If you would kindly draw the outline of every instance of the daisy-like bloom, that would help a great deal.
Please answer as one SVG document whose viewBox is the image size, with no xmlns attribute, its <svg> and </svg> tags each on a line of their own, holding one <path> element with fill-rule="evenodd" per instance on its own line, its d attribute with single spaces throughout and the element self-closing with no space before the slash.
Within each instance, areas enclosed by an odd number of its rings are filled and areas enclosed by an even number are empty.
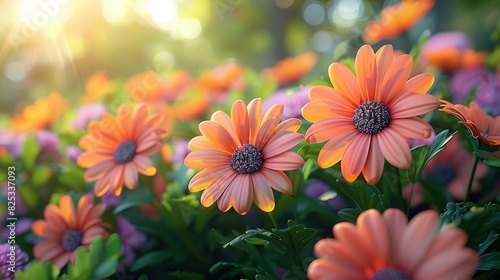
<svg viewBox="0 0 500 280">
<path fill-rule="evenodd" d="M 389 280 L 393 279 L 406 280 L 452 279 L 456 280 L 465 279 L 471 279 L 471 275 L 475 272 L 479 264 L 479 257 L 475 251 L 464 246 L 467 240 L 466 232 L 458 228 L 450 228 L 439 231 L 439 215 L 436 211 L 430 210 L 419 213 L 409 223 L 403 211 L 396 209 L 388 209 L 382 215 L 376 209 L 371 209 L 364 212 L 358 217 L 356 225 L 346 222 L 336 224 L 333 228 L 334 239 L 330 238 L 323 239 L 316 243 L 314 249 L 315 253 L 318 258 L 311 263 L 308 269 L 308 278 L 312 280 L 318 279 L 365 280 Z"/>
<path fill-rule="evenodd" d="M 299 143 L 303 138 L 301 134 L 296 132 L 301 126 L 300 120 L 294 118 L 279 122 L 283 111 L 283 105 L 274 105 L 263 116 L 261 98 L 253 99 L 246 107 L 243 101 L 239 100 L 232 104 L 231 118 L 224 112 L 218 111 L 213 114 L 211 120 L 202 122 L 199 126 L 202 136 L 198 136 L 192 139 L 189 144 L 191 151 L 185 158 L 186 166 L 196 169 L 203 169 L 190 180 L 188 188 L 191 192 L 204 191 L 201 197 L 201 204 L 205 207 L 209 207 L 216 201 L 219 209 L 224 212 L 228 211 L 232 206 L 241 215 L 246 214 L 254 201 L 261 210 L 268 212 L 272 211 L 275 205 L 273 192 L 271 188 L 283 193 L 292 193 L 292 187 L 291 182 L 283 171 L 301 168 L 305 161 L 297 154 L 289 150 Z"/>
<path fill-rule="evenodd" d="M 273 67 L 264 69 L 262 73 L 264 77 L 277 81 L 280 85 L 285 86 L 290 85 L 298 81 L 310 72 L 312 68 L 316 65 L 317 59 L 317 55 L 313 52 L 304 52 L 295 57 L 289 57 L 282 60 L 276 63 Z"/>
<path fill-rule="evenodd" d="M 12 120 L 11 126 L 14 132 L 19 133 L 29 133 L 48 128 L 51 124 L 59 118 L 66 109 L 67 103 L 58 92 L 54 92 L 45 98 L 40 98 L 35 103 L 24 108 L 22 112 L 14 116 Z"/>
<path fill-rule="evenodd" d="M 442 104 L 439 110 L 452 115 L 459 119 L 458 123 L 460 123 L 466 126 L 475 138 L 477 138 L 484 143 L 491 146 L 500 146 L 500 115 L 494 118 L 486 114 L 474 101 L 470 102 L 469 107 L 459 104 L 453 104 L 445 100 L 441 100 Z"/>
<path fill-rule="evenodd" d="M 433 83 L 433 75 L 425 73 L 417 75 L 408 80 L 412 67 L 412 58 L 408 55 L 401 55 L 394 59 L 392 45 L 385 45 L 375 54 L 368 44 L 359 49 L 355 61 L 356 77 L 345 64 L 335 62 L 329 66 L 329 76 L 334 88 L 326 86 L 313 86 L 309 93 L 310 101 L 302 109 L 303 117 L 313 123 L 306 133 L 306 140 L 310 143 L 317 143 L 328 141 L 321 150 L 318 156 L 319 167 L 327 168 L 341 161 L 341 171 L 347 181 L 352 182 L 362 173 L 368 184 L 376 184 L 382 175 L 385 158 L 389 163 L 398 168 L 405 169 L 411 165 L 411 154 L 406 138 L 428 138 L 433 130 L 428 123 L 417 117 L 439 107 L 439 99 L 426 93 Z"/>
<path fill-rule="evenodd" d="M 94 193 L 99 197 L 109 190 L 115 195 L 120 195 L 124 184 L 128 189 L 135 189 L 138 182 L 138 173 L 152 177 L 157 172 L 153 162 L 148 156 L 159 151 L 162 145 L 161 139 L 166 133 L 161 127 L 162 117 L 158 114 L 147 115 L 147 108 L 144 104 L 140 103 L 131 111 L 125 104 L 119 107 L 116 118 L 108 113 L 104 114 L 101 122 L 92 122 L 88 128 L 88 134 L 80 138 L 79 145 L 83 151 L 77 159 L 77 163 L 80 167 L 88 168 L 84 175 L 86 181 L 97 180 L 94 186 Z"/>
<path fill-rule="evenodd" d="M 378 20 L 369 21 L 362 36 L 365 42 L 372 45 L 382 40 L 394 38 L 415 25 L 434 5 L 434 0 L 402 0 L 399 4 L 388 6 L 381 11 L 380 19 Z"/>
<path fill-rule="evenodd" d="M 426 65 L 434 66 L 447 72 L 453 72 L 460 69 L 477 67 L 485 64 L 487 56 L 487 52 L 483 51 L 479 52 L 475 51 L 470 40 L 465 33 L 458 32 L 442 32 L 434 35 L 421 47 L 420 60 Z"/>
<path fill-rule="evenodd" d="M 308 93 L 311 86 L 305 86 L 298 89 L 294 90 L 284 88 L 279 90 L 272 95 L 263 102 L 263 107 L 264 111 L 271 107 L 272 105 L 277 104 L 283 104 L 284 108 L 282 119 L 295 118 L 302 118 L 301 108 L 309 101 Z"/>
<path fill-rule="evenodd" d="M 208 94 L 217 101 L 223 101 L 221 100 L 229 90 L 241 90 L 244 88 L 245 84 L 243 77 L 244 68 L 236 63 L 232 62 L 220 67 L 214 69 L 210 71 L 207 71 L 201 74 L 197 81 L 197 84 L 202 91 Z"/>
<path fill-rule="evenodd" d="M 190 94 L 176 100 L 175 104 L 173 106 L 174 115 L 176 120 L 181 121 L 187 121 L 192 120 L 198 118 L 203 115 L 209 110 L 211 105 L 212 99 L 209 95 L 204 92 L 198 91 L 199 92 L 190 92 Z"/>
<path fill-rule="evenodd" d="M 137 102 L 144 102 L 151 103 L 163 101 L 164 102 L 168 102 L 173 100 L 186 91 L 192 83 L 192 79 L 190 75 L 187 71 L 178 71 L 167 77 L 163 77 L 151 70 L 146 72 L 134 75 L 129 78 L 126 84 L 126 88 L 133 100 Z"/>
<path fill-rule="evenodd" d="M 29 260 L 28 256 L 25 252 L 20 249 L 18 245 L 13 245 L 5 243 L 0 245 L 0 275 L 3 280 L 15 280 L 15 272 L 24 270 Z M 14 250 L 11 249 L 14 248 Z"/>
<path fill-rule="evenodd" d="M 110 97 L 114 89 L 114 85 L 109 76 L 108 73 L 102 70 L 98 70 L 91 75 L 86 81 L 85 86 L 85 95 L 80 98 L 80 103 L 90 103 L 98 101 L 102 101 Z"/>
<path fill-rule="evenodd" d="M 91 194 L 86 194 L 79 199 L 76 210 L 70 195 L 63 195 L 60 199 L 59 206 L 51 204 L 47 205 L 44 212 L 44 219 L 35 221 L 32 226 L 32 231 L 44 240 L 35 245 L 33 251 L 34 257 L 42 261 L 46 261 L 51 260 L 55 266 L 61 269 L 70 261 L 74 263 L 76 259 L 75 251 L 78 247 L 83 246 L 88 247 L 93 240 L 100 236 L 106 237 L 107 233 L 104 228 L 110 226 L 102 220 L 101 216 L 107 207 L 103 204 L 93 205 Z"/>
</svg>

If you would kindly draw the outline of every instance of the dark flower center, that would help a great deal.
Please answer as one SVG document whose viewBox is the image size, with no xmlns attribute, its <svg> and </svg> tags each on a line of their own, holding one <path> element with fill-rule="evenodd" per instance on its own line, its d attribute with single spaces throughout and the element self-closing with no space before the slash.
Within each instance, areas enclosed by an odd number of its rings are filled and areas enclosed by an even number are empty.
<svg viewBox="0 0 500 280">
<path fill-rule="evenodd" d="M 453 180 L 456 176 L 457 175 L 453 167 L 447 164 L 439 163 L 432 169 L 431 174 L 439 183 L 443 184 L 447 184 Z"/>
<path fill-rule="evenodd" d="M 120 163 L 124 163 L 128 162 L 132 160 L 135 154 L 136 148 L 136 143 L 130 140 L 125 140 L 118 145 L 114 152 L 114 156 L 115 162 Z"/>
<path fill-rule="evenodd" d="M 244 144 L 236 148 L 231 159 L 231 167 L 237 172 L 241 174 L 246 174 L 255 172 L 261 169 L 263 162 L 263 157 L 262 153 L 260 149 L 250 144 Z"/>
<path fill-rule="evenodd" d="M 62 245 L 63 249 L 69 252 L 73 251 L 81 245 L 82 238 L 83 236 L 81 232 L 77 230 L 69 230 L 64 233 L 62 240 Z"/>
<path fill-rule="evenodd" d="M 395 268 L 384 268 L 376 271 L 377 272 L 368 279 L 371 280 L 410 280 L 410 278 L 406 275 L 397 269 Z"/>
<path fill-rule="evenodd" d="M 390 121 L 390 114 L 388 109 L 382 102 L 376 101 L 366 101 L 361 104 L 354 110 L 354 114 L 352 118 L 354 124 L 356 129 L 363 133 L 371 134 L 375 134 L 381 131 L 389 125 Z"/>
</svg>

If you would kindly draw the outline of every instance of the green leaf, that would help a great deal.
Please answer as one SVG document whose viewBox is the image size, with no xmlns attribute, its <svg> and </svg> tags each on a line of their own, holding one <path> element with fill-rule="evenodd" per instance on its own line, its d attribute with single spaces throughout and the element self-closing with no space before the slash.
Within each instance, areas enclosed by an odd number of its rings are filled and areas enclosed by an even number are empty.
<svg viewBox="0 0 500 280">
<path fill-rule="evenodd" d="M 225 248 L 229 246 L 234 246 L 243 241 L 250 243 L 248 244 L 256 245 L 251 242 L 255 242 L 257 240 L 262 240 L 257 243 L 267 244 L 271 245 L 277 252 L 281 253 L 285 253 L 285 248 L 281 237 L 275 233 L 267 230 L 258 228 L 259 229 L 254 229 L 248 230 L 243 234 L 237 237 L 223 246 Z M 267 240 L 267 243 L 263 242 Z M 247 241 L 250 240 L 250 242 Z"/>
<path fill-rule="evenodd" d="M 174 251 L 166 250 L 161 250 L 157 251 L 151 252 L 142 256 L 135 260 L 134 264 L 131 266 L 130 270 L 134 272 L 135 271 L 151 266 L 153 266 L 166 261 L 167 259 L 174 258 L 175 256 L 173 252 Z"/>
<path fill-rule="evenodd" d="M 453 137 L 456 132 L 447 137 L 448 130 L 444 130 L 437 135 L 432 143 L 430 147 L 426 148 L 426 146 L 420 146 L 412 149 L 412 157 L 415 156 L 415 159 L 412 158 L 412 164 L 408 170 L 408 176 L 411 182 L 417 182 L 421 178 L 422 172 L 425 167 L 429 162 L 432 159 L 445 149 L 446 145 Z"/>
<path fill-rule="evenodd" d="M 485 270 L 500 269 L 500 252 L 491 252 L 493 253 L 488 253 L 480 256 L 480 264 L 478 268 L 478 270 Z"/>
<path fill-rule="evenodd" d="M 116 272 L 119 262 L 119 257 L 121 245 L 118 235 L 116 233 L 109 236 L 108 240 L 106 241 L 101 237 L 94 239 L 90 245 L 89 250 L 83 247 L 78 248 L 76 251 L 76 263 L 72 264 L 73 263 L 68 264 L 68 274 L 62 276 L 63 279 L 102 279 L 111 276 Z"/>
<path fill-rule="evenodd" d="M 26 170 L 31 171 L 34 166 L 35 162 L 40 151 L 40 147 L 38 143 L 37 137 L 34 135 L 32 135 L 27 137 L 23 145 L 22 149 L 22 153 L 20 157 L 21 161 L 23 164 Z"/>
<path fill-rule="evenodd" d="M 136 188 L 135 190 L 129 191 L 125 191 L 123 194 L 123 199 L 122 201 L 113 211 L 114 214 L 117 214 L 121 212 L 130 208 L 144 204 L 148 204 L 148 205 L 152 204 L 153 200 L 153 197 L 150 191 L 146 188 Z"/>
<path fill-rule="evenodd" d="M 36 166 L 38 167 L 33 170 L 33 172 L 31 176 L 31 183 L 33 186 L 38 187 L 46 184 L 50 179 L 52 175 L 52 169 L 48 166 Z"/>
<path fill-rule="evenodd" d="M 307 181 L 312 171 L 314 171 L 315 168 L 317 168 L 316 161 L 311 159 L 307 159 L 304 166 L 302 169 L 303 176 L 303 180 L 304 182 Z"/>
<path fill-rule="evenodd" d="M 432 34 L 430 30 L 425 30 L 420 36 L 416 43 L 412 48 L 409 53 L 412 57 L 414 62 L 418 61 L 420 55 L 420 51 L 422 47 L 428 40 Z"/>
<path fill-rule="evenodd" d="M 413 148 L 411 151 L 412 161 L 410 166 L 407 172 L 408 177 L 411 182 L 416 182 L 421 178 L 422 172 L 426 164 L 427 159 L 430 151 L 430 147 L 428 146 L 420 146 Z"/>
<path fill-rule="evenodd" d="M 50 280 L 57 279 L 57 275 L 59 274 L 59 269 L 50 262 L 45 262 L 41 263 L 36 260 L 32 260 L 29 264 L 25 271 L 20 271 L 16 272 L 16 276 L 15 279 L 20 280 L 29 280 L 33 279 L 42 280 Z"/>
<path fill-rule="evenodd" d="M 345 208 L 338 211 L 338 215 L 343 219 L 354 224 L 356 223 L 357 218 L 361 213 L 361 211 L 359 209 L 355 208 Z"/>
<path fill-rule="evenodd" d="M 185 280 L 204 280 L 205 278 L 203 274 L 192 272 L 180 271 L 176 271 L 174 272 L 170 272 L 168 273 L 169 277 L 168 279 Z"/>
<path fill-rule="evenodd" d="M 500 167 L 500 156 L 498 156 L 493 153 L 482 150 L 477 150 L 473 152 L 474 155 L 480 158 L 482 158 L 484 163 L 493 167 Z"/>
</svg>

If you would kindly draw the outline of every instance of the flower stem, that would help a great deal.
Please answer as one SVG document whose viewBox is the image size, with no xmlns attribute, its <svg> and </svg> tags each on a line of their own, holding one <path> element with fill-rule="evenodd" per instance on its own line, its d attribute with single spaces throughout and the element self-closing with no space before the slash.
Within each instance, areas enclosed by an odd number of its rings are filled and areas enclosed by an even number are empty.
<svg viewBox="0 0 500 280">
<path fill-rule="evenodd" d="M 277 229 L 279 229 L 280 228 L 278 223 L 277 222 L 277 221 L 274 216 L 272 212 L 268 212 L 268 214 L 272 222 L 274 227 Z"/>
<path fill-rule="evenodd" d="M 471 173 L 467 187 L 467 191 L 466 193 L 464 202 L 466 203 L 470 199 L 470 195 L 473 181 L 478 163 L 479 158 L 478 157 L 474 155 L 474 161 L 472 166 Z"/>
<path fill-rule="evenodd" d="M 412 197 L 414 189 L 415 184 L 416 183 L 412 181 L 411 186 L 411 190 L 410 195 L 408 201 L 408 203 L 406 211 L 407 216 L 409 216 L 409 213 L 411 206 Z"/>
</svg>

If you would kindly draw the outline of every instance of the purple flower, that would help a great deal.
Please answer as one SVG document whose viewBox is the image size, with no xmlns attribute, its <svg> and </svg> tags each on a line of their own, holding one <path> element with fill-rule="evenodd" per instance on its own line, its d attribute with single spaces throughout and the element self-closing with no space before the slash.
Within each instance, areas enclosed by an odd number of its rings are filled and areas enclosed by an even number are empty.
<svg viewBox="0 0 500 280">
<path fill-rule="evenodd" d="M 174 153 L 171 155 L 170 160 L 173 163 L 182 163 L 187 155 L 190 151 L 190 150 L 188 146 L 189 141 L 182 139 L 174 142 Z"/>
<path fill-rule="evenodd" d="M 75 163 L 76 163 L 77 159 L 81 152 L 81 151 L 77 146 L 73 145 L 70 145 L 66 147 L 66 155 L 69 160 Z"/>
<path fill-rule="evenodd" d="M 127 267 L 131 265 L 135 258 L 135 253 L 133 249 L 137 249 L 141 247 L 146 241 L 146 236 L 144 233 L 137 231 L 134 225 L 128 221 L 125 217 L 118 215 L 116 218 L 118 231 L 122 245 L 121 251 L 120 253 L 126 257 L 122 262 L 120 266 Z"/>
<path fill-rule="evenodd" d="M 17 158 L 21 155 L 22 149 L 22 147 L 26 138 L 26 134 L 18 134 L 8 129 L 0 128 L 0 148 L 4 148 L 8 153 L 11 157 Z"/>
<path fill-rule="evenodd" d="M 304 189 L 304 194 L 305 194 L 309 197 L 314 199 L 319 198 L 325 193 L 330 190 L 330 187 L 325 183 L 321 181 L 315 181 L 310 184 Z M 343 198 L 337 195 L 336 196 L 332 198 L 327 200 L 327 203 L 332 209 L 339 210 L 343 208 L 347 207 L 347 203 L 343 200 Z"/>
<path fill-rule="evenodd" d="M 102 104 L 98 103 L 95 103 L 91 104 L 83 105 L 77 108 L 76 113 L 77 115 L 73 123 L 73 128 L 78 129 L 85 129 L 88 123 L 92 120 L 100 119 L 107 111 L 106 107 Z"/>
<path fill-rule="evenodd" d="M 475 97 L 477 104 L 487 112 L 492 114 L 494 116 L 500 115 L 500 77 L 492 73 L 490 73 L 487 77 L 479 80 Z"/>
<path fill-rule="evenodd" d="M 24 270 L 28 261 L 28 255 L 24 252 L 16 245 L 4 244 L 0 244 L 0 271 L 1 275 L 4 280 L 12 280 L 16 278 L 14 276 L 16 271 Z"/>
<path fill-rule="evenodd" d="M 450 90 L 452 97 L 453 103 L 461 104 L 465 99 L 478 84 L 481 79 L 485 79 L 488 75 L 488 69 L 482 68 L 468 68 L 462 69 L 458 71 L 451 77 L 450 82 Z"/>
<path fill-rule="evenodd" d="M 101 197 L 101 202 L 105 204 L 108 207 L 113 207 L 119 204 L 122 200 L 122 199 L 121 195 L 117 196 L 112 193 L 112 192 L 108 190 L 108 191 L 104 193 Z"/>
<path fill-rule="evenodd" d="M 41 130 L 37 132 L 37 137 L 38 143 L 40 147 L 40 151 L 39 155 L 47 155 L 51 156 L 55 159 L 59 159 L 60 156 L 58 150 L 60 143 L 59 139 L 57 135 L 49 131 L 45 130 Z"/>
<path fill-rule="evenodd" d="M 272 105 L 277 104 L 281 104 L 285 107 L 282 115 L 281 120 L 285 120 L 291 118 L 302 118 L 301 110 L 304 105 L 309 101 L 308 93 L 311 86 L 302 86 L 298 90 L 294 91 L 290 89 L 281 89 L 276 92 L 265 100 L 263 102 L 263 112 L 266 112 Z"/>
<path fill-rule="evenodd" d="M 453 103 L 463 103 L 465 99 L 472 91 L 476 90 L 475 96 L 475 100 L 479 107 L 480 107 L 487 112 L 495 116 L 500 115 L 500 77 L 484 68 L 473 68 L 471 69 L 463 69 L 454 74 L 450 81 L 450 91 L 452 95 L 452 99 Z"/>
<path fill-rule="evenodd" d="M 433 52 L 453 47 L 459 50 L 459 51 L 463 51 L 467 49 L 472 47 L 472 43 L 467 35 L 461 32 L 455 31 L 449 32 L 443 32 L 437 33 L 430 37 L 427 41 L 422 48 L 422 52 L 432 51 Z"/>
</svg>

